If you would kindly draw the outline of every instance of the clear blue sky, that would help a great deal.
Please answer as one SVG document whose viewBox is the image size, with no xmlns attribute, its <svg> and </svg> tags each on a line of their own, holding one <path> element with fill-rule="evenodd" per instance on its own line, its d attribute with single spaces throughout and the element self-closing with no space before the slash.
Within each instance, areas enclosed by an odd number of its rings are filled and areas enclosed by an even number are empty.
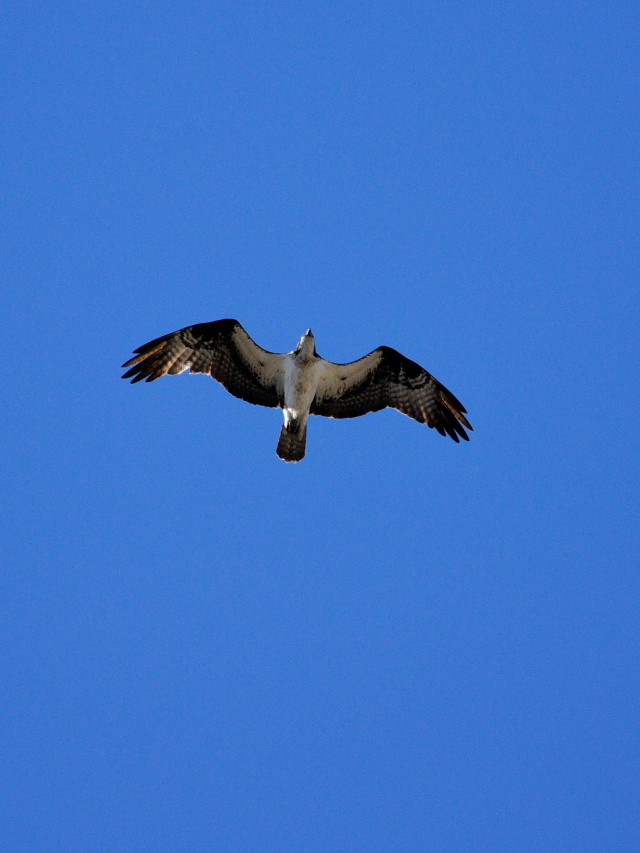
<svg viewBox="0 0 640 853">
<path fill-rule="evenodd" d="M 639 646 L 638 641 L 638 7 L 630 2 L 96 2 L 23 2 L 7 3 L 0 16 L 3 477 L 2 502 L 0 847 L 8 853 L 483 853 L 608 853 L 638 849 Z M 184 375 L 134 387 L 120 379 L 119 365 L 145 341 L 186 325 L 233 316 L 268 350 L 289 351 L 310 325 L 324 358 L 348 362 L 385 343 L 424 365 L 465 403 L 476 433 L 461 446 L 390 410 L 351 421 L 311 420 L 307 459 L 287 466 L 274 455 L 282 413 L 241 403 L 207 377 Z"/>
</svg>

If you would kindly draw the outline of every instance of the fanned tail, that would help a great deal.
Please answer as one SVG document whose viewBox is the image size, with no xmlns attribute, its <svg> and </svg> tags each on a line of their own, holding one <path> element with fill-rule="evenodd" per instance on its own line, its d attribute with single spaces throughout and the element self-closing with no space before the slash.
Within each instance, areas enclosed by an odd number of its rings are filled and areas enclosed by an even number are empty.
<svg viewBox="0 0 640 853">
<path fill-rule="evenodd" d="M 300 427 L 297 432 L 289 432 L 284 425 L 282 428 L 276 452 L 279 457 L 287 462 L 298 462 L 304 458 L 306 451 L 306 442 L 307 426 L 305 422 L 304 427 Z"/>
</svg>

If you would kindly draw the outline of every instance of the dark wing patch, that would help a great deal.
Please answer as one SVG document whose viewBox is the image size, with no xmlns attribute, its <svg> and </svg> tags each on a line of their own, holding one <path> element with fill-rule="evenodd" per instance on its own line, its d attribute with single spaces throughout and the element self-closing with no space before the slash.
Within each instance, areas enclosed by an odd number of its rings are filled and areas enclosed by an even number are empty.
<svg viewBox="0 0 640 853">
<path fill-rule="evenodd" d="M 459 437 L 469 440 L 464 427 L 473 430 L 465 415 L 467 411 L 456 397 L 421 366 L 389 347 L 380 347 L 364 359 L 371 359 L 372 369 L 364 374 L 357 385 L 349 387 L 342 393 L 332 397 L 326 394 L 321 398 L 317 395 L 311 407 L 311 414 L 322 415 L 335 418 L 349 418 L 391 407 L 414 419 L 435 429 L 442 435 L 449 435 L 454 441 L 459 442 Z M 348 368 L 352 365 L 332 365 L 337 368 Z"/>
<path fill-rule="evenodd" d="M 156 339 L 135 350 L 136 355 L 124 364 L 122 368 L 130 368 L 122 377 L 135 383 L 144 380 L 151 382 L 166 374 L 173 375 L 178 374 L 189 368 L 191 373 L 207 373 L 218 381 L 233 395 L 248 402 L 268 407 L 282 407 L 283 397 L 277 378 L 276 361 L 281 356 L 263 350 L 252 341 L 238 321 L 231 319 L 217 321 L 193 325 Z"/>
</svg>

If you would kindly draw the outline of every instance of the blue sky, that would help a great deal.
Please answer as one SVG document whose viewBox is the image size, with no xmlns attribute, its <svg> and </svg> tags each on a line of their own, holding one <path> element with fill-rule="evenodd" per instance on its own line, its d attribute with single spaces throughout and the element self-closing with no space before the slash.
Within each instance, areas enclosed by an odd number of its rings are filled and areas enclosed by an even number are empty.
<svg viewBox="0 0 640 853">
<path fill-rule="evenodd" d="M 3 351 L 3 445 L 1 616 L 2 847 L 7 853 L 129 851 L 244 853 L 493 853 L 630 851 L 638 844 L 638 460 L 638 107 L 637 6 L 625 2 L 111 3 L 10 2 L 1 13 Z M 306 460 L 287 466 L 274 455 L 282 414 L 239 402 L 207 377 L 186 375 L 131 387 L 117 369 L 135 347 L 174 328 L 234 316 L 265 349 L 287 352 L 310 325 L 325 359 L 348 362 L 385 343 L 424 365 L 464 402 L 475 430 L 470 444 L 455 444 L 391 410 L 351 421 L 311 420 Z"/>
</svg>

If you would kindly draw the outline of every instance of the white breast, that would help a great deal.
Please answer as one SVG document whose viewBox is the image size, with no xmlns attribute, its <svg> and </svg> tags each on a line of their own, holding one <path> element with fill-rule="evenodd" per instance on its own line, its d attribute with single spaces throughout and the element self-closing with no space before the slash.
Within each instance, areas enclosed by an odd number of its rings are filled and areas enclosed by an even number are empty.
<svg viewBox="0 0 640 853">
<path fill-rule="evenodd" d="M 284 381 L 284 395 L 285 401 L 284 412 L 286 425 L 292 419 L 302 419 L 306 421 L 312 401 L 315 397 L 322 360 L 315 358 L 297 361 L 293 354 L 289 354 L 286 359 Z"/>
</svg>

